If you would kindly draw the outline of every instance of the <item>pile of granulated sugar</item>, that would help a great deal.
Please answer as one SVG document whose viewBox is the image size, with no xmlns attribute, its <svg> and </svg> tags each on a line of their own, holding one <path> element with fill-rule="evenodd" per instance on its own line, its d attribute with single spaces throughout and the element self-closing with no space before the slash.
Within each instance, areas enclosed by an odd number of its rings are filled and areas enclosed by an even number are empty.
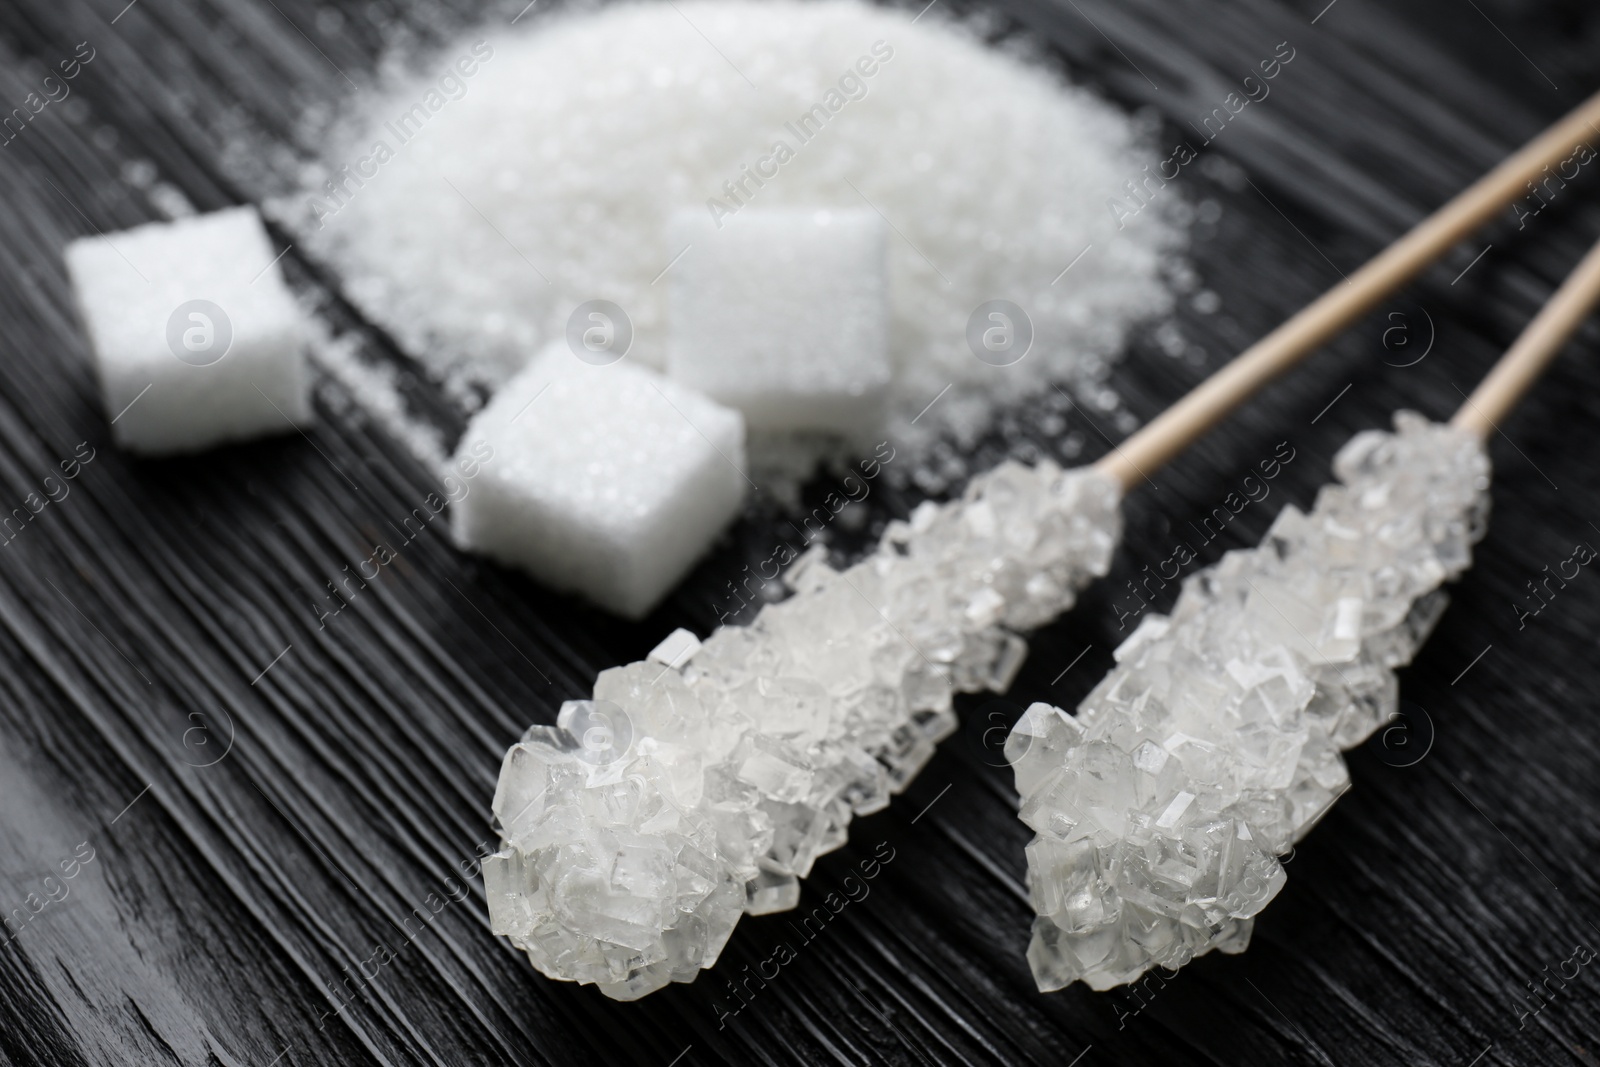
<svg viewBox="0 0 1600 1067">
<path fill-rule="evenodd" d="M 745 206 L 871 207 L 887 219 L 893 368 L 887 427 L 862 427 L 863 440 L 891 439 L 917 456 L 938 437 L 968 442 L 985 432 L 996 410 L 1060 383 L 1081 390 L 1102 380 L 1132 324 L 1170 307 L 1162 270 L 1182 248 L 1178 192 L 1161 186 L 1140 123 L 1048 69 L 988 44 L 960 24 L 845 0 L 812 3 L 682 0 L 531 17 L 514 30 L 486 29 L 441 52 L 430 72 L 362 97 L 336 128 L 321 164 L 309 170 L 301 196 L 275 204 L 312 252 L 338 268 L 347 294 L 464 399 L 474 384 L 498 385 L 566 326 L 579 303 L 604 298 L 623 308 L 636 331 L 628 359 L 659 368 L 666 346 L 667 273 L 682 250 L 669 243 L 667 220 L 677 208 L 693 207 L 733 228 Z M 1031 319 L 1035 339 L 1025 359 L 1008 367 L 981 362 L 968 343 L 968 322 L 979 305 L 996 298 L 1015 302 Z M 1107 204 L 1134 180 L 1150 205 L 1118 224 Z M 792 461 L 817 443 L 755 441 L 753 455 Z"/>
</svg>

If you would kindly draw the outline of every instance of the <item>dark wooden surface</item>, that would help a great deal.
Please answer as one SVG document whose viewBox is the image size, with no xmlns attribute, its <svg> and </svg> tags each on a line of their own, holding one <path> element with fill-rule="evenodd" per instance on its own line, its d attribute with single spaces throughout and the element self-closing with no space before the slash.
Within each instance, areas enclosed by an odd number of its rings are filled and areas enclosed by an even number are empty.
<svg viewBox="0 0 1600 1067">
<path fill-rule="evenodd" d="M 1600 1061 L 1600 966 L 1563 963 L 1599 946 L 1600 579 L 1584 571 L 1519 630 L 1527 583 L 1600 536 L 1597 330 L 1587 330 L 1491 444 L 1496 471 L 1492 528 L 1441 626 L 1403 680 L 1410 730 L 1351 754 L 1354 788 L 1293 855 L 1289 881 L 1242 957 L 1207 957 L 1143 999 L 1075 990 L 1040 996 L 1027 973 L 1023 844 L 1009 773 L 983 737 L 1005 706 L 967 701 L 970 722 L 889 811 L 856 823 L 850 845 L 820 862 L 802 901 L 814 901 L 875 852 L 895 857 L 820 938 L 801 946 L 785 915 L 745 920 L 713 973 L 630 1006 L 540 977 L 488 931 L 480 883 L 457 870 L 488 837 L 487 806 L 507 742 L 678 624 L 709 630 L 726 579 L 771 550 L 773 515 L 754 512 L 651 620 L 628 627 L 451 549 L 439 521 L 346 610 L 318 628 L 322 592 L 434 488 L 423 468 L 325 384 L 314 431 L 174 462 L 134 462 L 111 448 L 59 257 L 67 238 L 155 219 L 177 193 L 203 210 L 272 194 L 310 142 L 299 116 L 369 86 L 385 43 L 439 41 L 479 17 L 500 28 L 521 8 L 388 0 L 325 7 L 303 0 L 57 0 L 7 0 L 0 8 L 0 109 L 10 110 L 85 39 L 96 58 L 0 157 L 0 505 L 20 508 L 79 447 L 94 460 L 0 551 L 0 912 L 25 916 L 0 950 L 0 1059 L 19 1064 L 589 1063 L 706 1064 L 1594 1064 Z M 1198 230 L 1193 262 L 1221 309 L 1177 314 L 1188 350 L 1175 358 L 1146 336 L 1114 375 L 1129 408 L 1147 418 L 1600 84 L 1600 8 L 1573 0 L 1002 0 L 996 33 L 1034 33 L 1113 99 L 1158 109 L 1174 141 L 1286 40 L 1297 58 L 1182 177 L 1185 195 L 1223 209 Z M 1600 229 L 1595 164 L 1519 232 L 1510 213 L 1131 497 L 1118 569 L 1071 616 L 1041 634 L 1009 701 L 1075 704 L 1109 663 L 1128 578 L 1165 557 L 1252 466 L 1288 440 L 1297 458 L 1202 556 L 1256 541 L 1283 503 L 1308 504 L 1340 442 L 1402 405 L 1445 417 Z M 799 954 L 725 1029 L 726 985 L 787 940 Z M 291 283 L 345 328 L 362 325 L 337 298 L 338 278 L 293 250 L 284 261 Z M 1069 433 L 1037 443 L 1094 457 L 1107 445 L 1080 414 L 1068 413 Z M 459 418 L 424 380 L 406 384 L 416 410 L 446 428 Z M 1573 968 L 1534 1015 L 1526 985 Z M 379 330 L 367 330 L 372 357 L 405 364 Z M 915 497 L 874 496 L 875 523 Z"/>
</svg>

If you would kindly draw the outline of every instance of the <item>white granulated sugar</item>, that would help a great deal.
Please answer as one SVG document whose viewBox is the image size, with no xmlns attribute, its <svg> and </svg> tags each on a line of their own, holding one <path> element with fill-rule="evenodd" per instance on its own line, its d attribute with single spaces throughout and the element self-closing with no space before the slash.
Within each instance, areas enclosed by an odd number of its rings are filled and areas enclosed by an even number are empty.
<svg viewBox="0 0 1600 1067">
<path fill-rule="evenodd" d="M 362 338 L 349 333 L 337 335 L 312 309 L 307 309 L 308 340 L 307 351 L 311 360 L 336 386 L 326 380 L 319 388 L 320 398 L 339 412 L 353 400 L 363 414 L 380 425 L 398 441 L 421 463 L 450 488 L 453 470 L 448 453 L 438 430 L 411 416 L 399 388 L 399 373 L 393 365 L 385 362 L 364 360 L 358 354 L 364 343 Z"/>
<path fill-rule="evenodd" d="M 278 205 L 297 217 L 304 245 L 339 269 L 348 295 L 446 380 L 504 381 L 546 342 L 563 336 L 578 304 L 601 298 L 623 307 L 635 332 L 628 361 L 660 368 L 667 352 L 669 274 L 684 266 L 668 232 L 675 211 L 697 209 L 731 235 L 756 208 L 869 209 L 887 221 L 891 367 L 886 431 L 913 453 L 943 433 L 968 441 L 985 430 L 995 409 L 1039 392 L 1052 380 L 1082 387 L 1100 380 L 1134 322 L 1170 306 L 1160 271 L 1183 240 L 1167 213 L 1179 197 L 1169 189 L 1119 228 L 1105 204 L 1131 181 L 1160 186 L 1137 122 L 1049 70 L 988 45 L 955 23 L 845 0 L 812 3 L 687 0 L 674 4 L 618 4 L 589 13 L 532 14 L 510 33 L 495 30 L 443 50 L 431 74 L 364 97 L 345 120 L 299 198 Z M 977 359 L 967 341 L 968 321 L 981 303 L 1010 300 L 1030 316 L 1035 340 L 1022 362 L 1001 367 Z"/>
<path fill-rule="evenodd" d="M 473 488 L 452 510 L 454 534 L 459 544 L 525 570 L 554 588 L 573 591 L 628 618 L 641 618 L 677 583 L 739 511 L 745 490 L 743 421 L 739 413 L 625 361 L 602 366 L 579 362 L 558 342 L 505 385 L 470 423 L 457 449 L 457 467 L 478 470 Z"/>
<path fill-rule="evenodd" d="M 688 249 L 670 276 L 668 370 L 670 376 L 742 411 L 752 432 L 798 430 L 835 431 L 843 435 L 871 433 L 881 426 L 886 388 L 891 376 L 888 347 L 889 315 L 885 253 L 888 230 L 882 218 L 868 208 L 845 210 L 770 209 L 753 206 L 743 209 L 737 223 L 718 230 L 705 210 L 687 209 L 675 216 L 669 230 L 672 245 Z"/>
</svg>

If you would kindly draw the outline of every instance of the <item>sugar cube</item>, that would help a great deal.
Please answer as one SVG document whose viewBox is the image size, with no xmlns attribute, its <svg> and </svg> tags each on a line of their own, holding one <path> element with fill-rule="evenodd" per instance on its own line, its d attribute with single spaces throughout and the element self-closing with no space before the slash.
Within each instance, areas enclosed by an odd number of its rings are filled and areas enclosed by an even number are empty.
<svg viewBox="0 0 1600 1067">
<path fill-rule="evenodd" d="M 669 227 L 671 251 L 687 250 L 671 270 L 669 376 L 741 410 L 753 431 L 819 430 L 852 435 L 871 433 L 883 420 L 883 405 L 890 376 L 885 222 L 870 209 L 747 208 L 713 226 L 706 211 L 680 212 Z"/>
<path fill-rule="evenodd" d="M 684 386 L 626 362 L 596 365 L 580 360 L 559 341 L 504 386 L 472 420 L 461 440 L 457 457 L 481 460 L 481 471 L 454 509 L 453 527 L 458 544 L 523 569 L 554 588 L 575 592 L 620 615 L 639 619 L 690 569 L 739 510 L 745 489 L 743 417 Z"/>
<path fill-rule="evenodd" d="M 220 443 L 286 431 L 310 420 L 309 377 L 305 363 L 303 319 L 275 264 L 276 254 L 255 207 L 244 206 L 166 223 L 153 223 L 122 232 L 74 240 L 66 249 L 66 263 L 90 341 L 114 442 L 128 450 L 153 455 L 195 451 Z"/>
</svg>

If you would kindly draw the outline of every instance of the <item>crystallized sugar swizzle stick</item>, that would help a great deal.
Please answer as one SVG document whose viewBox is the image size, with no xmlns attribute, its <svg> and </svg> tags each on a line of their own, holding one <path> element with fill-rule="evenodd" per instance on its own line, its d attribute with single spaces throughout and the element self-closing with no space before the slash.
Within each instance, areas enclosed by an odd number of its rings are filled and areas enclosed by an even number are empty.
<svg viewBox="0 0 1600 1067">
<path fill-rule="evenodd" d="M 597 984 L 608 997 L 634 999 L 713 965 L 741 915 L 791 909 L 816 857 L 845 843 L 851 817 L 879 810 L 912 779 L 955 726 L 954 692 L 1007 689 L 1027 650 L 1018 633 L 1042 625 L 1070 607 L 1078 590 L 1105 572 L 1120 534 L 1120 495 L 1263 384 L 1366 310 L 1521 192 L 1524 183 L 1564 156 L 1600 110 L 1599 95 L 1429 218 L 1397 245 L 1255 346 L 1096 466 L 1067 471 L 1046 460 L 1033 468 L 1010 462 L 974 479 L 958 502 L 920 505 L 908 522 L 892 522 L 875 553 L 844 571 L 833 570 L 817 547 L 797 561 L 784 577 L 794 596 L 764 607 L 752 625 L 719 627 L 703 645 L 680 630 L 643 662 L 601 672 L 591 701 L 566 701 L 554 727 L 533 726 L 505 757 L 493 804 L 503 848 L 483 865 L 491 922 L 551 978 Z"/>
<path fill-rule="evenodd" d="M 1212 949 L 1236 953 L 1247 947 L 1255 917 L 1285 883 L 1280 856 L 1323 815 L 1351 781 L 1339 752 L 1360 743 L 1396 713 L 1399 691 L 1394 669 L 1408 663 L 1446 607 L 1441 584 L 1466 570 L 1487 518 L 1489 467 L 1483 441 L 1600 299 L 1600 250 L 1597 244 L 1446 427 L 1405 411 L 1395 416 L 1395 432 L 1366 431 L 1350 439 L 1333 461 L 1338 483 L 1323 487 L 1309 515 L 1287 506 L 1257 549 L 1228 552 L 1219 563 L 1188 579 L 1170 617 L 1149 616 L 1116 651 L 1117 665 L 1080 705 L 1076 717 L 1041 702 L 1029 708 L 1006 742 L 1022 801 L 1020 816 L 1037 834 L 1027 849 L 1029 891 L 1037 915 L 1027 956 L 1041 991 L 1081 980 L 1098 990 L 1133 981 L 1155 965 L 1171 970 Z"/>
</svg>

